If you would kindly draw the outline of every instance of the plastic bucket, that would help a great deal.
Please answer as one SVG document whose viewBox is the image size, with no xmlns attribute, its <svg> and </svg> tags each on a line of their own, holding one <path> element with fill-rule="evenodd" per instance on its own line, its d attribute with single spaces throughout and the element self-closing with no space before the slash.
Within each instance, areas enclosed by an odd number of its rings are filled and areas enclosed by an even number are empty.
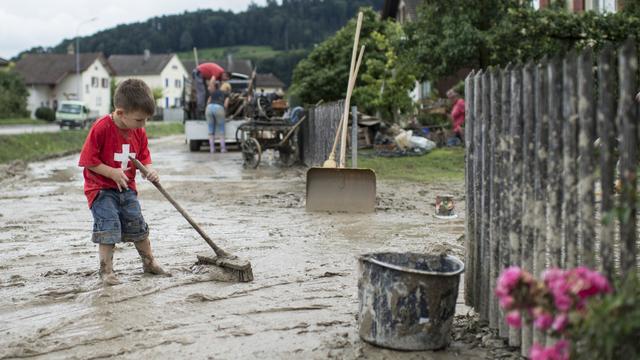
<svg viewBox="0 0 640 360">
<path fill-rule="evenodd" d="M 359 335 L 364 341 L 383 347 L 401 350 L 434 350 L 446 347 L 450 342 L 451 327 L 456 305 L 460 275 L 464 270 L 464 263 L 455 257 L 412 253 L 389 253 L 367 253 L 359 257 L 359 265 L 360 277 L 358 283 L 359 309 Z"/>
</svg>

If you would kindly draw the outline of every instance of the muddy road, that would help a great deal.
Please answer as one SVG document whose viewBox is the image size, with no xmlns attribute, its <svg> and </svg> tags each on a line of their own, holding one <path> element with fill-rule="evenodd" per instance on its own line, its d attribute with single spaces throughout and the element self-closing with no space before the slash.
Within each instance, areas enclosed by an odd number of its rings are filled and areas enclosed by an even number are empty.
<svg viewBox="0 0 640 360">
<path fill-rule="evenodd" d="M 114 262 L 116 272 L 123 284 L 112 287 L 101 287 L 97 274 L 97 247 L 90 241 L 92 221 L 82 190 L 82 170 L 76 166 L 77 155 L 2 170 L 0 204 L 0 358 L 72 358 L 93 359 L 111 357 L 138 358 L 341 358 L 470 359 L 486 356 L 483 351 L 455 341 L 447 351 L 407 353 L 380 349 L 363 343 L 357 336 L 357 254 L 383 250 L 425 252 L 446 249 L 461 257 L 465 247 L 459 238 L 464 232 L 463 218 L 446 221 L 432 217 L 436 193 L 454 193 L 458 213 L 464 215 L 463 184 L 426 186 L 414 184 L 378 182 L 378 208 L 376 214 L 354 215 L 321 213 L 309 214 L 304 211 L 305 169 L 281 169 L 267 160 L 258 170 L 243 170 L 240 152 L 222 154 L 190 153 L 180 137 L 167 137 L 150 142 L 155 167 L 159 170 L 162 184 L 221 247 L 251 260 L 255 277 L 254 282 L 239 284 L 211 281 L 217 274 L 206 267 L 194 266 L 197 254 L 212 255 L 208 246 L 151 184 L 139 178 L 140 202 L 151 232 L 151 240 L 157 259 L 174 277 L 154 277 L 143 274 L 137 253 L 132 245 L 117 246 Z M 460 303 L 458 314 L 468 310 Z"/>
</svg>

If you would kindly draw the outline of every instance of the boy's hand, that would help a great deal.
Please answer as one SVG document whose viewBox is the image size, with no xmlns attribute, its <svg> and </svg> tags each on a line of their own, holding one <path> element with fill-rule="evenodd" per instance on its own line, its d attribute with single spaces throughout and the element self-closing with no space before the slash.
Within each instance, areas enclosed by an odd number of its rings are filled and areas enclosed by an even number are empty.
<svg viewBox="0 0 640 360">
<path fill-rule="evenodd" d="M 153 168 L 152 168 L 151 164 L 147 164 L 149 165 L 146 165 L 147 171 L 147 175 L 142 174 L 142 177 L 154 183 L 159 181 L 159 175 L 157 171 Z"/>
<path fill-rule="evenodd" d="M 120 168 L 113 168 L 111 169 L 109 177 L 117 184 L 119 191 L 121 191 L 128 188 L 128 183 L 129 179 L 122 169 Z"/>
</svg>

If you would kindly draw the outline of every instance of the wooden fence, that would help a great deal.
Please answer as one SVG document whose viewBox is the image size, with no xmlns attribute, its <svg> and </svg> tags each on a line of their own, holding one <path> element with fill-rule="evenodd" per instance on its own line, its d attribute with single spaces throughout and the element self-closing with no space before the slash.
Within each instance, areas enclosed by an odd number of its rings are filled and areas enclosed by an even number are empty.
<svg viewBox="0 0 640 360">
<path fill-rule="evenodd" d="M 465 302 L 477 310 L 484 320 L 512 345 L 520 347 L 526 356 L 533 341 L 544 343 L 544 337 L 529 326 L 519 329 L 508 329 L 493 292 L 500 270 L 515 264 L 539 276 L 546 267 L 568 268 L 582 265 L 600 270 L 611 279 L 638 270 L 638 241 L 636 219 L 636 179 L 638 160 L 638 106 L 636 101 L 638 60 L 634 41 L 630 40 L 617 49 L 610 45 L 604 46 L 595 56 L 591 49 L 533 63 L 473 72 L 465 79 L 466 117 L 465 140 L 466 158 L 466 245 Z M 618 194 L 613 191 L 616 178 L 623 184 Z"/>
<path fill-rule="evenodd" d="M 308 119 L 301 126 L 301 150 L 302 162 L 309 167 L 314 166 L 321 166 L 324 161 L 328 158 L 342 114 L 344 105 L 344 101 L 337 101 L 323 104 L 309 108 L 307 112 Z"/>
</svg>

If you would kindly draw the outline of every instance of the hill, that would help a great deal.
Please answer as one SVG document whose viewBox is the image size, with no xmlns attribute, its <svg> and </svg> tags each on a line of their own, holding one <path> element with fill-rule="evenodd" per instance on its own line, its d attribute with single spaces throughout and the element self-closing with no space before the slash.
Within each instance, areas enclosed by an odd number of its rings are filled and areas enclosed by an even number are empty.
<svg viewBox="0 0 640 360">
<path fill-rule="evenodd" d="M 180 52 L 190 51 L 194 46 L 203 49 L 243 45 L 266 46 L 279 50 L 306 49 L 322 41 L 340 28 L 363 6 L 370 6 L 379 10 L 384 0 L 282 0 L 280 3 L 274 0 L 267 0 L 266 6 L 250 5 L 247 10 L 237 13 L 226 11 L 208 9 L 151 18 L 147 21 L 121 25 L 81 38 L 83 52 L 102 52 L 106 55 L 115 54 L 139 54 L 148 49 L 155 53 Z M 47 52 L 64 53 L 73 43 L 73 39 L 66 39 L 52 48 L 32 48 L 26 52 Z"/>
</svg>

